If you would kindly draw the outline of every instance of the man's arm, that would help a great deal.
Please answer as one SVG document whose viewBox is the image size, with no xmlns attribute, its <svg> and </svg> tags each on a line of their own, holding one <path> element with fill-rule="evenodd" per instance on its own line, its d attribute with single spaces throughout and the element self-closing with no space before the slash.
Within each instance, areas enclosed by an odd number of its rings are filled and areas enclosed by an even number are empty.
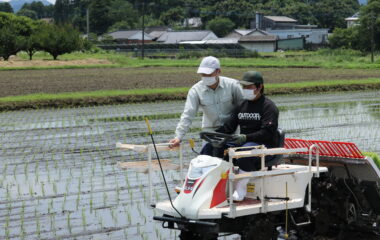
<svg viewBox="0 0 380 240">
<path fill-rule="evenodd" d="M 188 131 L 197 112 L 198 112 L 199 106 L 199 97 L 196 91 L 192 88 L 188 93 L 183 113 L 182 113 L 180 121 L 177 126 L 175 133 L 175 137 L 181 141 L 182 139 Z"/>
<path fill-rule="evenodd" d="M 264 106 L 264 110 L 263 112 L 261 129 L 260 130 L 253 133 L 249 134 L 246 135 L 246 141 L 256 142 L 257 141 L 259 142 L 271 140 L 276 133 L 278 126 L 278 120 L 279 112 L 277 108 L 274 104 L 269 104 L 266 106 Z"/>
</svg>

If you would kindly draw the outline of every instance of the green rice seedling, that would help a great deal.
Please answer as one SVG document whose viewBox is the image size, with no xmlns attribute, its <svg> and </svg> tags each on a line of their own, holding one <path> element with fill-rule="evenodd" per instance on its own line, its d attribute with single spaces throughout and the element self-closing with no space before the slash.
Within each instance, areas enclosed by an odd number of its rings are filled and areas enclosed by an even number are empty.
<svg viewBox="0 0 380 240">
<path fill-rule="evenodd" d="M 4 223 L 5 235 L 7 240 L 10 239 L 10 234 L 9 223 L 10 221 L 9 214 L 6 218 L 5 225 Z"/>
<path fill-rule="evenodd" d="M 67 194 L 68 193 L 64 193 L 64 198 L 62 204 L 62 211 L 66 210 L 65 209 Z"/>
<path fill-rule="evenodd" d="M 106 192 L 103 192 L 103 205 L 106 206 L 107 199 L 107 195 Z"/>
<path fill-rule="evenodd" d="M 67 226 L 69 230 L 70 235 L 72 232 L 71 223 L 70 214 L 72 213 L 69 212 L 67 216 Z"/>
<path fill-rule="evenodd" d="M 17 184 L 17 187 L 18 197 L 21 198 L 21 193 L 20 184 Z"/>
<path fill-rule="evenodd" d="M 45 186 L 43 182 L 41 184 L 41 188 L 42 196 L 45 197 L 45 187 L 43 186 Z"/>
<path fill-rule="evenodd" d="M 91 191 L 90 201 L 89 206 L 90 204 L 90 213 L 92 213 L 93 209 L 93 196 Z"/>
<path fill-rule="evenodd" d="M 128 177 L 127 171 L 125 171 L 125 182 L 128 190 L 131 188 Z"/>
<path fill-rule="evenodd" d="M 86 231 L 86 224 L 87 226 L 86 219 L 85 208 L 83 208 L 82 211 L 82 225 L 84 230 Z"/>
<path fill-rule="evenodd" d="M 36 233 L 39 239 L 40 239 L 41 235 L 41 229 L 39 216 L 37 216 L 36 219 Z"/>
<path fill-rule="evenodd" d="M 24 166 L 24 174 L 26 179 L 28 179 L 28 167 L 29 163 L 27 160 Z"/>
<path fill-rule="evenodd" d="M 80 194 L 81 196 L 80 192 L 78 192 L 76 200 L 76 210 L 78 210 L 80 201 Z"/>
<path fill-rule="evenodd" d="M 57 187 L 56 182 L 53 182 L 53 191 L 56 196 L 57 194 Z"/>
<path fill-rule="evenodd" d="M 33 185 L 32 187 L 31 183 L 29 183 L 29 193 L 32 198 L 34 196 Z"/>
<path fill-rule="evenodd" d="M 13 171 L 13 176 L 15 181 L 17 181 L 16 176 L 17 165 L 15 165 Z"/>
<path fill-rule="evenodd" d="M 49 205 L 48 208 L 48 213 L 51 213 L 54 208 L 53 207 L 53 199 L 50 199 Z"/>
<path fill-rule="evenodd" d="M 116 208 L 112 208 L 111 213 L 112 218 L 115 224 L 119 223 L 118 222 L 118 220 L 116 216 L 115 209 Z"/>
</svg>

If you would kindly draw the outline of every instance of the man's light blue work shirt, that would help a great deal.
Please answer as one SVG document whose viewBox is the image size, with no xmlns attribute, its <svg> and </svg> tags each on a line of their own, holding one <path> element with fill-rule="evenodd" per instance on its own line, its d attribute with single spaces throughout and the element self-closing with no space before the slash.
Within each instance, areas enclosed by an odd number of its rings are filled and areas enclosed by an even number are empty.
<svg viewBox="0 0 380 240">
<path fill-rule="evenodd" d="M 204 131 L 214 130 L 223 125 L 230 116 L 234 108 L 243 101 L 242 89 L 238 81 L 230 78 L 220 76 L 218 87 L 214 90 L 207 86 L 201 81 L 192 86 L 188 93 L 183 113 L 182 113 L 180 121 L 177 126 L 175 133 L 176 137 L 182 140 L 185 135 L 188 131 L 194 118 L 200 106 L 203 112 L 202 129 Z"/>
</svg>

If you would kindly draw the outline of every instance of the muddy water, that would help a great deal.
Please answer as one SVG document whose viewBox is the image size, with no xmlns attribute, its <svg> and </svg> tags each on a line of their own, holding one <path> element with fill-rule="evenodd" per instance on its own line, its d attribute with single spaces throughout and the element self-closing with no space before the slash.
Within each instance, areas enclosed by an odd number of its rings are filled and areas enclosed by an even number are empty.
<svg viewBox="0 0 380 240">
<path fill-rule="evenodd" d="M 115 150 L 115 142 L 142 144 L 149 143 L 150 138 L 146 134 L 146 126 L 140 117 L 147 115 L 155 119 L 150 122 L 155 133 L 156 142 L 164 142 L 171 138 L 178 120 L 169 115 L 182 112 L 184 102 L 169 102 L 167 103 L 122 105 L 82 108 L 5 112 L 0 114 L 0 227 L 0 239 L 176 239 L 178 232 L 161 229 L 161 224 L 151 221 L 155 211 L 148 207 L 147 175 L 133 170 L 122 170 L 117 167 L 117 162 L 146 160 L 146 156 L 138 153 Z M 344 141 L 355 142 L 362 151 L 372 151 L 380 153 L 380 94 L 377 90 L 369 92 L 353 92 L 338 94 L 321 94 L 272 97 L 280 109 L 280 126 L 287 131 L 287 137 L 321 140 Z M 156 172 L 153 177 L 154 185 L 153 200 L 162 200 L 166 198 L 160 174 Z M 174 170 L 166 170 L 165 174 L 171 190 L 181 182 L 180 172 Z M 178 163 L 178 154 L 174 152 L 162 153 L 161 157 Z M 195 156 L 186 145 L 184 149 L 185 163 Z M 197 132 L 195 128 L 188 136 L 197 138 Z M 194 126 L 200 127 L 199 115 L 194 122 Z"/>
</svg>

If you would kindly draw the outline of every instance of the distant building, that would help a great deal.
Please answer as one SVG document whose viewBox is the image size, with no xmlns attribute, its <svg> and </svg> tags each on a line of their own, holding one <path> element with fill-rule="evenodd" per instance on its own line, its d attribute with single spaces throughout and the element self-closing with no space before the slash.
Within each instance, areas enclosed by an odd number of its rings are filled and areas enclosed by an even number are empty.
<svg viewBox="0 0 380 240">
<path fill-rule="evenodd" d="M 318 45 L 322 44 L 326 44 L 328 40 L 328 29 L 315 29 L 309 28 L 311 29 L 292 29 L 274 30 L 268 29 L 267 32 L 273 35 L 277 35 L 280 39 L 305 38 L 306 43 L 316 44 Z"/>
<path fill-rule="evenodd" d="M 239 40 L 239 44 L 243 46 L 243 47 L 252 51 L 263 52 L 275 52 L 277 49 L 277 36 L 271 35 L 248 35 L 241 37 Z"/>
<path fill-rule="evenodd" d="M 108 33 L 105 35 L 112 37 L 113 41 L 119 43 L 126 44 L 137 43 L 141 43 L 142 41 L 142 31 L 140 30 L 129 30 L 127 31 L 116 31 Z M 145 33 L 144 34 L 144 43 L 148 43 L 153 41 L 153 39 L 149 34 Z"/>
<path fill-rule="evenodd" d="M 358 25 L 360 15 L 358 11 L 357 14 L 356 12 L 353 16 L 346 18 L 345 17 L 345 21 L 347 22 L 347 28 L 348 28 Z"/>
<path fill-rule="evenodd" d="M 260 13 L 256 13 L 255 19 L 251 21 L 251 27 L 265 31 L 269 34 L 278 36 L 279 39 L 283 39 L 304 38 L 306 42 L 312 44 L 319 45 L 327 43 L 328 39 L 328 29 L 318 29 L 316 25 L 301 25 L 297 24 L 297 20 L 284 16 L 264 16 Z"/>
<path fill-rule="evenodd" d="M 156 41 L 162 43 L 168 44 L 175 43 L 179 43 L 187 41 L 203 41 L 207 40 L 218 39 L 218 37 L 211 31 L 204 30 L 200 31 L 169 31 L 161 35 Z"/>
<path fill-rule="evenodd" d="M 284 16 L 264 16 L 260 13 L 256 12 L 256 18 L 251 21 L 251 26 L 252 30 L 253 28 L 265 30 L 270 29 L 290 29 L 294 28 L 297 23 L 297 20 Z"/>
<path fill-rule="evenodd" d="M 183 22 L 183 27 L 196 28 L 201 27 L 203 25 L 202 21 L 200 17 L 194 17 L 192 18 L 186 18 Z"/>
<path fill-rule="evenodd" d="M 249 35 L 253 34 L 258 31 L 262 33 L 264 35 L 268 35 L 268 34 L 261 30 L 257 29 L 236 29 L 232 31 L 232 32 L 225 36 L 225 38 L 232 38 L 239 39 L 243 36 Z"/>
<path fill-rule="evenodd" d="M 54 19 L 52 18 L 42 18 L 39 20 L 49 24 L 53 24 L 54 23 Z"/>
</svg>

